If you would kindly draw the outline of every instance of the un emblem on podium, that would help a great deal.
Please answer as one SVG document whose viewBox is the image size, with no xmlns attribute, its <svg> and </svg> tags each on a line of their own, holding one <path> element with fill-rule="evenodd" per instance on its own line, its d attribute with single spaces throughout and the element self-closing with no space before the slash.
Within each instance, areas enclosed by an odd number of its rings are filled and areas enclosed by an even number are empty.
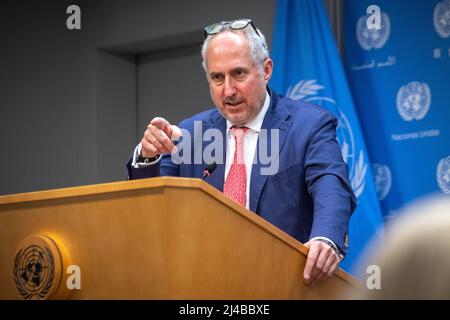
<svg viewBox="0 0 450 320">
<path fill-rule="evenodd" d="M 68 256 L 63 247 L 50 237 L 43 235 L 30 235 L 23 240 L 17 248 L 13 264 L 13 277 L 17 291 L 22 298 L 28 300 L 41 300 L 53 298 L 61 298 L 65 290 L 61 284 L 64 276 L 63 271 L 64 265 L 68 263 Z"/>
</svg>

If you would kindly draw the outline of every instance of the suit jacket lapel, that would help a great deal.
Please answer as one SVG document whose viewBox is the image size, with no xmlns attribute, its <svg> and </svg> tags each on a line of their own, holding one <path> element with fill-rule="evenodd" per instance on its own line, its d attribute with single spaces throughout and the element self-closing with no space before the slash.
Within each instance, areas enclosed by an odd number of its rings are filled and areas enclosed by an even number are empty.
<svg viewBox="0 0 450 320">
<path fill-rule="evenodd" d="M 215 172 L 205 179 L 209 183 L 219 190 L 223 192 L 224 180 L 225 165 L 226 155 L 226 120 L 221 116 L 219 112 L 218 112 L 213 115 L 211 124 L 211 128 L 214 128 L 220 130 L 223 138 L 222 148 L 223 148 L 222 152 L 223 158 L 217 165 Z M 204 151 L 205 146 L 203 146 Z"/>
<path fill-rule="evenodd" d="M 270 143 L 270 129 L 279 129 L 279 151 L 280 153 L 285 142 L 287 135 L 292 123 L 288 118 L 289 116 L 289 112 L 282 104 L 278 103 L 278 98 L 276 95 L 269 91 L 271 96 L 271 104 L 265 116 L 261 129 L 267 130 L 268 143 Z M 252 167 L 250 191 L 250 200 L 249 205 L 251 211 L 256 212 L 262 191 L 269 175 L 261 175 L 261 161 L 258 160 Z M 255 155 L 256 159 L 259 159 L 259 153 L 260 141 L 258 137 L 257 147 L 255 151 Z"/>
</svg>

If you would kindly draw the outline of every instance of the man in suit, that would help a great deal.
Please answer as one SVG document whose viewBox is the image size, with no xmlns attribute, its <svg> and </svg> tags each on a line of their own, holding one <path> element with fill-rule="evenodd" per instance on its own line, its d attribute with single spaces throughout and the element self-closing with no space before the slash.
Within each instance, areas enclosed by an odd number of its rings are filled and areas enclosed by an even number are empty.
<svg viewBox="0 0 450 320">
<path fill-rule="evenodd" d="M 348 180 L 347 166 L 342 159 L 340 148 L 336 140 L 336 118 L 325 109 L 279 96 L 267 87 L 273 67 L 263 35 L 248 18 L 233 21 L 216 23 L 205 28 L 205 39 L 202 49 L 203 64 L 208 80 L 211 96 L 216 108 L 203 112 L 181 122 L 181 130 L 162 118 L 154 118 L 149 124 L 127 167 L 131 179 L 164 175 L 200 178 L 208 162 L 195 155 L 204 155 L 208 145 L 201 133 L 210 130 L 220 133 L 221 137 L 216 137 L 216 142 L 223 141 L 223 147 L 215 150 L 217 169 L 205 180 L 240 204 L 259 215 L 309 247 L 309 251 L 303 276 L 306 283 L 312 286 L 331 275 L 347 250 L 347 235 L 349 219 L 355 207 L 355 198 Z M 273 153 L 269 160 L 262 150 L 264 146 Z M 173 140 L 177 139 L 181 132 L 183 141 L 175 147 Z M 182 158 L 174 156 L 180 148 L 184 149 Z"/>
</svg>

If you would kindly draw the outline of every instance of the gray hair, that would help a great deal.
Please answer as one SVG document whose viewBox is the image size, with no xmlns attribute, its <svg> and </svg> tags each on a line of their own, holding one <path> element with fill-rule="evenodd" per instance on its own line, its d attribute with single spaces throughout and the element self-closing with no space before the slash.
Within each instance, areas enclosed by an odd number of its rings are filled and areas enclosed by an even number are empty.
<svg viewBox="0 0 450 320">
<path fill-rule="evenodd" d="M 263 66 L 263 62 L 269 57 L 269 53 L 266 42 L 265 37 L 261 31 L 257 29 L 259 36 L 255 31 L 249 23 L 244 29 L 234 30 L 226 26 L 223 28 L 229 31 L 235 33 L 238 31 L 242 31 L 247 38 L 250 49 L 250 54 L 252 59 L 257 67 L 260 74 L 264 74 Z M 206 73 L 207 72 L 206 59 L 206 52 L 209 45 L 214 35 L 208 35 L 206 39 L 204 40 L 201 51 L 202 59 L 202 66 Z"/>
</svg>

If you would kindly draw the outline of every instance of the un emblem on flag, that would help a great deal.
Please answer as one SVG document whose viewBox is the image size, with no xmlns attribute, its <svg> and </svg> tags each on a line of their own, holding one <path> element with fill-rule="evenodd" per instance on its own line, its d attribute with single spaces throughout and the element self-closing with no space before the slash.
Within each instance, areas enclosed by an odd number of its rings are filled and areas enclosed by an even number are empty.
<svg viewBox="0 0 450 320">
<path fill-rule="evenodd" d="M 360 17 L 357 23 L 356 30 L 356 36 L 359 44 L 364 50 L 377 49 L 382 48 L 388 40 L 390 33 L 391 28 L 389 16 L 383 12 L 381 14 L 380 29 L 369 29 L 366 22 L 370 15 L 368 14 Z"/>
<path fill-rule="evenodd" d="M 397 94 L 396 103 L 397 109 L 402 119 L 406 121 L 419 120 L 423 119 L 426 115 L 430 107 L 431 101 L 431 92 L 429 87 L 426 83 L 422 83 L 415 81 L 413 81 L 402 87 L 398 90 Z"/>
<path fill-rule="evenodd" d="M 436 176 L 437 181 L 440 189 L 446 194 L 450 194 L 450 156 L 447 157 L 442 159 L 441 159 L 437 167 Z"/>
<path fill-rule="evenodd" d="M 391 172 L 388 166 L 380 164 L 374 163 L 372 165 L 372 171 L 377 193 L 379 200 L 383 200 L 387 195 L 389 192 L 391 188 L 392 181 L 392 177 Z"/>
<path fill-rule="evenodd" d="M 285 95 L 293 100 L 300 100 L 318 105 L 323 107 L 334 113 L 338 121 L 338 125 L 336 129 L 337 140 L 341 147 L 342 159 L 348 164 L 349 170 L 349 176 L 351 181 L 351 185 L 356 197 L 358 197 L 363 193 L 365 186 L 365 178 L 368 165 L 364 158 L 363 149 L 356 145 L 355 139 L 351 125 L 344 112 L 339 107 L 336 101 L 330 97 L 317 95 L 319 91 L 325 88 L 322 84 L 317 83 L 317 79 L 303 79 L 294 85 L 289 87 Z"/>
<path fill-rule="evenodd" d="M 443 38 L 448 38 L 450 35 L 450 0 L 446 0 L 438 3 L 435 7 L 433 17 L 433 21 L 434 27 L 439 36 Z"/>
</svg>

